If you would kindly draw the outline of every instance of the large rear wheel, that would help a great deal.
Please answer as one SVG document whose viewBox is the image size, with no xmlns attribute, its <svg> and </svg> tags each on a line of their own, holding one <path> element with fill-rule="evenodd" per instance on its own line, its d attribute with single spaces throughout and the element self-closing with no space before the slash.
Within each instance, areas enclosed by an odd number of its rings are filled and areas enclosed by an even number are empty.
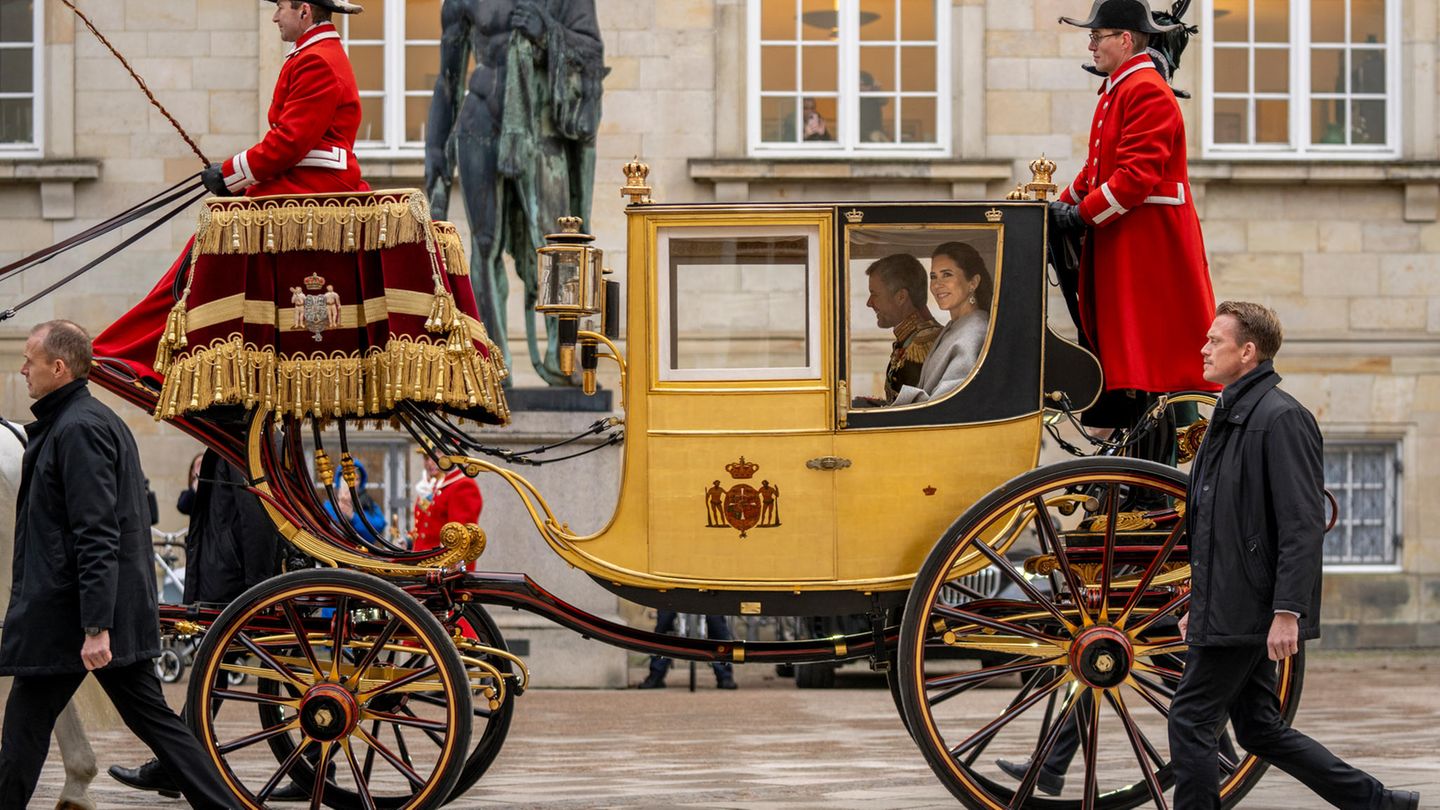
<svg viewBox="0 0 1440 810">
<path fill-rule="evenodd" d="M 972 808 L 1129 808 L 1148 802 L 1165 808 L 1164 792 L 1172 783 L 1165 726 L 1171 699 L 1184 667 L 1185 646 L 1175 625 L 1187 606 L 1190 578 L 1184 527 L 1185 474 L 1164 465 L 1127 459 L 1089 458 L 1047 466 L 1016 478 L 971 507 L 942 537 L 920 571 L 905 608 L 900 643 L 898 687 L 910 731 L 938 777 L 963 803 Z M 985 561 L 1008 583 L 999 597 L 955 604 L 943 596 L 946 584 Z M 1243 752 L 1221 755 L 1221 796 L 1226 808 L 1235 805 L 1260 778 L 1265 764 Z M 1298 705 L 1304 662 L 1297 656 L 1280 665 L 1279 696 L 1284 717 L 1292 718 Z M 956 666 L 957 649 L 993 654 L 977 670 Z M 1021 570 L 1006 560 L 1003 549 L 1033 547 Z M 1019 690 L 975 689 L 1019 677 Z"/>
</svg>

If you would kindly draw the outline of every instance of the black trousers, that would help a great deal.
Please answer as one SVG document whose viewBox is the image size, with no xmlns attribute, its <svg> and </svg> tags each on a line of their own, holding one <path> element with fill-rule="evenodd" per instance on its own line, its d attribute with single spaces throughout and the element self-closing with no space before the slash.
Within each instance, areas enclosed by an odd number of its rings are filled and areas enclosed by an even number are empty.
<svg viewBox="0 0 1440 810">
<path fill-rule="evenodd" d="M 1265 646 L 1190 647 L 1186 667 L 1173 701 L 1168 724 L 1169 746 L 1176 778 L 1174 810 L 1219 810 L 1217 738 L 1225 717 L 1229 715 L 1238 745 L 1294 777 L 1331 804 L 1344 810 L 1373 810 L 1380 801 L 1383 788 L 1377 779 L 1345 763 L 1316 741 L 1289 727 L 1280 715 L 1276 663 L 1269 660 Z"/>
<path fill-rule="evenodd" d="M 725 615 L 705 615 L 706 638 L 714 640 L 728 640 L 733 638 Z M 657 610 L 657 621 L 655 632 L 663 634 L 674 634 L 678 614 L 674 611 L 664 610 Z M 672 664 L 672 659 L 660 656 L 652 656 L 649 667 L 651 672 L 663 680 Z M 714 661 L 711 665 L 717 680 L 723 680 L 733 676 L 733 667 L 730 662 Z"/>
<path fill-rule="evenodd" d="M 144 661 L 124 667 L 86 672 L 15 677 L 6 707 L 0 738 L 0 810 L 18 810 L 26 807 L 37 785 L 48 753 L 51 735 L 58 716 L 88 674 L 93 673 L 131 731 L 157 755 L 189 803 L 197 809 L 227 808 L 236 804 L 207 755 L 188 728 L 167 706 L 151 662 Z"/>
</svg>

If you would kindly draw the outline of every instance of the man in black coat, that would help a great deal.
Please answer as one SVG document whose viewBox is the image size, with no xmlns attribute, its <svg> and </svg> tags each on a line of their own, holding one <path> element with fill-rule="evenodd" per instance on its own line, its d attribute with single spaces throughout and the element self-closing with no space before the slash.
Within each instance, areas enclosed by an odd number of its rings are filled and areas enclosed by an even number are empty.
<svg viewBox="0 0 1440 810">
<path fill-rule="evenodd" d="M 0 733 L 0 808 L 25 808 L 39 780 L 56 718 L 89 671 L 93 672 L 129 728 L 182 778 L 180 789 L 195 808 L 224 808 L 234 801 L 193 735 L 166 704 L 150 660 L 160 653 L 156 588 L 149 533 L 150 515 L 145 480 L 133 436 L 121 420 L 88 392 L 91 339 L 76 323 L 52 320 L 33 328 L 25 347 L 23 371 L 37 421 L 26 427 L 29 440 L 24 456 L 16 515 L 13 589 L 0 646 L 0 675 L 15 676 Z"/>
<path fill-rule="evenodd" d="M 1318 638 L 1324 525 L 1322 439 L 1314 417 L 1279 387 L 1272 360 L 1283 339 L 1276 313 L 1260 304 L 1226 301 L 1219 306 L 1202 351 L 1205 379 L 1224 386 L 1208 432 L 1192 466 L 1187 515 L 1192 581 L 1189 609 L 1178 628 L 1189 646 L 1184 673 L 1173 699 L 1168 724 L 1177 810 L 1219 810 L 1217 738 L 1228 713 L 1240 747 L 1287 772 L 1330 803 L 1349 810 L 1406 810 L 1418 807 L 1418 793 L 1385 789 L 1377 779 L 1347 764 L 1312 739 L 1289 727 L 1280 715 L 1276 663 L 1298 653 L 1301 640 Z"/>
</svg>

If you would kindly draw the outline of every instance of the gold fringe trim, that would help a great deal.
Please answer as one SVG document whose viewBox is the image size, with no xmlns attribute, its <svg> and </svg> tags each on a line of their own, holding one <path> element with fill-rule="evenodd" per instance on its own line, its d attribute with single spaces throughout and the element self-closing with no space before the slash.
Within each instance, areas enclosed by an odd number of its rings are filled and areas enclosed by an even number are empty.
<svg viewBox="0 0 1440 810">
<path fill-rule="evenodd" d="M 466 260 L 464 244 L 456 228 L 451 222 L 437 221 L 433 223 L 437 244 L 443 255 L 447 273 L 454 276 L 469 276 L 468 264 Z"/>
<path fill-rule="evenodd" d="M 509 412 L 501 383 L 505 376 L 504 363 L 486 359 L 468 343 L 457 343 L 453 331 L 444 342 L 425 342 L 394 336 L 383 349 L 373 349 L 363 357 L 340 353 L 281 359 L 271 349 L 245 343 L 238 333 L 170 361 L 155 413 L 157 421 L 222 404 L 234 404 L 301 417 L 379 417 L 392 410 L 400 400 L 430 402 L 458 410 L 485 409 L 502 424 L 508 423 Z"/>
<path fill-rule="evenodd" d="M 199 215 L 195 241 L 199 252 L 207 255 L 275 253 L 308 250 L 331 252 L 354 252 L 422 242 L 433 249 L 435 237 L 424 196 L 418 189 L 345 195 L 295 195 L 249 198 L 214 198 L 207 200 Z"/>
<path fill-rule="evenodd" d="M 181 300 L 174 305 L 167 317 L 165 326 L 158 344 L 154 368 L 163 372 L 169 365 L 174 352 L 184 349 L 188 344 L 187 310 L 185 302 Z"/>
</svg>

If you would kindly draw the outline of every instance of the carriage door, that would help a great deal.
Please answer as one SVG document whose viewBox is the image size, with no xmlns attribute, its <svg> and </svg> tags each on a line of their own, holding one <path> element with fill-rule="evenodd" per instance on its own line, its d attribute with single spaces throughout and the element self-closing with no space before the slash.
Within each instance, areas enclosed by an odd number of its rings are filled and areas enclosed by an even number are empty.
<svg viewBox="0 0 1440 810">
<path fill-rule="evenodd" d="M 742 580 L 804 581 L 834 578 L 834 470 L 826 468 L 832 447 L 833 402 L 830 393 L 830 283 L 825 267 L 831 230 L 827 213 L 797 214 L 793 211 L 778 215 L 720 215 L 657 227 L 653 243 L 650 386 L 647 401 L 651 572 L 718 582 Z"/>
</svg>

